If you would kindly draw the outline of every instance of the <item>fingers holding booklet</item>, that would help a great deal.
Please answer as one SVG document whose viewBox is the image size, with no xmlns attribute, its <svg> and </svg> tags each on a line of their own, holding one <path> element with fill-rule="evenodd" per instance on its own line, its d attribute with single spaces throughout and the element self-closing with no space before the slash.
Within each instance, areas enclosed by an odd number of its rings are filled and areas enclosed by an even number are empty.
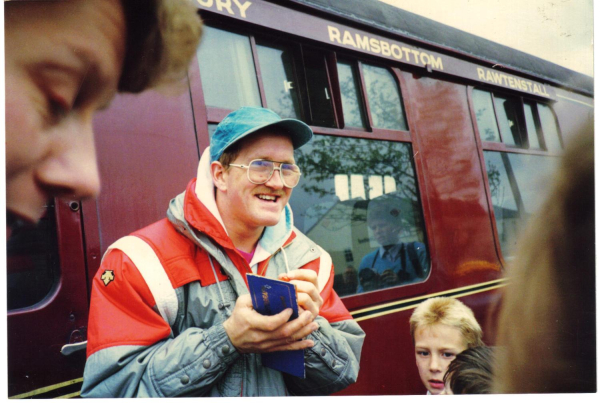
<svg viewBox="0 0 600 403">
<path fill-rule="evenodd" d="M 235 348 L 242 353 L 259 353 L 277 351 L 302 350 L 313 346 L 315 341 L 302 339 L 318 329 L 318 324 L 312 320 L 312 312 L 306 311 L 295 319 L 288 321 L 292 315 L 292 308 L 287 308 L 273 316 L 262 315 L 253 308 L 252 300 L 250 295 L 243 295 L 238 298 L 232 314 L 223 324 L 226 332 Z"/>
</svg>

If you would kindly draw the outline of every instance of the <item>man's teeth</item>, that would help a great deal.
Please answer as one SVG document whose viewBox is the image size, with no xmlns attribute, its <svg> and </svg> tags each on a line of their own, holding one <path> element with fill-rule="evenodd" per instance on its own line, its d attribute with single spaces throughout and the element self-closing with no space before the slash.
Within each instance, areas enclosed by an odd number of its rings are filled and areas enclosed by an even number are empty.
<svg viewBox="0 0 600 403">
<path fill-rule="evenodd" d="M 276 199 L 276 197 L 275 196 L 263 195 L 258 195 L 258 198 L 269 201 L 275 201 Z"/>
</svg>

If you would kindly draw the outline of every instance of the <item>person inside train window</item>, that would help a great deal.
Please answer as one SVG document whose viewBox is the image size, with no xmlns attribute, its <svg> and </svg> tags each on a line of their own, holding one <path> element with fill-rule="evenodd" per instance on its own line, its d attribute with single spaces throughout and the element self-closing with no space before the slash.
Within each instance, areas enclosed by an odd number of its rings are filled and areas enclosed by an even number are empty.
<svg viewBox="0 0 600 403">
<path fill-rule="evenodd" d="M 443 379 L 445 386 L 444 394 L 487 394 L 491 393 L 492 382 L 493 378 L 492 370 L 494 362 L 494 349 L 486 346 L 481 346 L 467 349 L 460 353 L 455 358 L 449 365 L 446 373 Z"/>
<path fill-rule="evenodd" d="M 404 227 L 400 198 L 390 194 L 387 194 L 374 199 L 369 203 L 367 211 L 367 223 L 380 247 L 374 251 L 364 256 L 360 263 L 358 272 L 359 282 L 358 292 L 365 292 L 415 282 L 426 277 L 428 266 L 428 259 L 425 244 L 418 242 L 402 242 L 400 238 Z"/>
<path fill-rule="evenodd" d="M 186 76 L 187 66 L 194 55 L 202 32 L 202 23 L 195 7 L 189 0 L 167 1 L 103 0 L 93 1 L 78 0 L 74 1 L 12 1 L 4 3 L 5 16 L 6 186 L 7 231 L 36 223 L 44 213 L 46 203 L 53 197 L 80 199 L 96 196 L 101 188 L 96 161 L 92 124 L 94 113 L 108 106 L 117 92 L 138 93 L 146 89 L 181 81 Z"/>
<path fill-rule="evenodd" d="M 330 255 L 295 228 L 288 201 L 301 176 L 293 151 L 310 140 L 314 134 L 307 125 L 295 119 L 282 119 L 271 110 L 255 107 L 244 107 L 228 114 L 218 126 L 200 160 L 197 178 L 190 181 L 186 190 L 171 201 L 166 218 L 118 241 L 110 247 L 94 279 L 89 317 L 87 358 L 81 396 L 92 397 L 290 395 L 325 395 L 341 390 L 356 381 L 364 334 L 332 288 L 334 271 Z M 249 273 L 283 279 L 296 284 L 301 316 L 289 322 L 290 308 L 274 316 L 263 316 L 253 310 L 245 275 Z M 306 378 L 290 376 L 262 365 L 260 353 L 283 350 L 305 350 Z M 152 281 L 157 275 L 164 280 L 157 285 Z"/>
<path fill-rule="evenodd" d="M 482 331 L 471 309 L 457 299 L 446 297 L 435 297 L 420 303 L 413 312 L 409 320 L 411 336 L 413 340 L 417 367 L 422 382 L 427 390 L 427 394 L 437 395 L 445 392 L 444 376 L 449 365 L 459 353 L 469 348 L 483 346 Z"/>
<path fill-rule="evenodd" d="M 564 156 L 554 176 L 552 190 L 522 235 L 517 253 L 506 272 L 510 282 L 505 289 L 498 318 L 496 345 L 503 347 L 497 356 L 492 393 L 597 393 L 596 257 L 595 251 L 594 130 L 590 121 L 580 134 L 567 143 Z"/>
</svg>

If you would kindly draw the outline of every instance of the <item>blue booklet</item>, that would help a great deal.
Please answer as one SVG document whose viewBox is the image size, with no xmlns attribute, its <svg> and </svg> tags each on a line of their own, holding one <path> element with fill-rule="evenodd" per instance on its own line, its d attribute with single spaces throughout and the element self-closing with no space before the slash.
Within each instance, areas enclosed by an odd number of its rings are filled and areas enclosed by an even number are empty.
<svg viewBox="0 0 600 403">
<path fill-rule="evenodd" d="M 298 319 L 298 309 L 295 286 L 288 282 L 267 278 L 251 274 L 247 274 L 247 278 L 254 309 L 259 313 L 263 315 L 275 315 L 287 308 L 292 308 L 293 312 L 289 320 Z M 280 351 L 261 354 L 262 364 L 266 367 L 290 374 L 298 377 L 305 378 L 304 350 L 296 350 L 294 351 Z"/>
</svg>

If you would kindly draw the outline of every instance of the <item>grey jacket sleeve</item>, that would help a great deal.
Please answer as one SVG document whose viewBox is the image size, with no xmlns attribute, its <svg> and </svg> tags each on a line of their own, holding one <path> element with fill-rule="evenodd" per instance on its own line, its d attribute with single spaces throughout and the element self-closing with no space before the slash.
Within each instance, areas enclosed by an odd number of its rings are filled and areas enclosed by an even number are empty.
<svg viewBox="0 0 600 403">
<path fill-rule="evenodd" d="M 307 337 L 315 341 L 315 345 L 309 349 L 305 350 L 305 357 L 306 379 L 285 375 L 286 385 L 291 393 L 297 395 L 328 395 L 343 389 L 356 381 L 358 375 L 361 352 L 365 334 L 355 320 L 345 320 L 330 324 L 325 318 L 318 316 L 316 320 L 320 328 Z"/>
<path fill-rule="evenodd" d="M 100 350 L 90 356 L 85 367 L 83 384 L 81 393 L 82 397 L 166 397 L 207 394 L 213 385 L 240 356 L 236 349 L 232 346 L 222 325 L 218 324 L 206 330 L 195 328 L 189 328 L 176 337 L 167 339 L 150 346 L 121 345 Z"/>
</svg>

